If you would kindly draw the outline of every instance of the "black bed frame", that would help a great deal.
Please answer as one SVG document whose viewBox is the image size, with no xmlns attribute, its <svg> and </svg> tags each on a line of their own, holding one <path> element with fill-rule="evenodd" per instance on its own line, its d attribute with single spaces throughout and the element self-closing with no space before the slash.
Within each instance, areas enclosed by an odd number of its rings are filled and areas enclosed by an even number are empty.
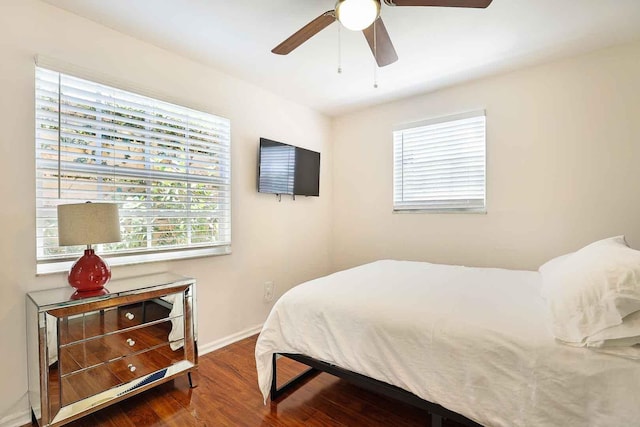
<svg viewBox="0 0 640 427">
<path fill-rule="evenodd" d="M 431 427 L 442 427 L 442 419 L 449 419 L 470 427 L 481 427 L 483 426 L 461 415 L 436 404 L 424 400 L 412 393 L 400 388 L 339 367 L 304 355 L 284 353 L 275 353 L 272 360 L 273 373 L 270 392 L 272 401 L 277 401 L 283 394 L 296 389 L 312 377 L 321 372 L 325 372 L 346 380 L 360 387 L 400 401 L 427 411 L 431 414 Z M 309 366 L 307 370 L 290 380 L 279 388 L 277 386 L 277 359 L 280 355 Z"/>
</svg>

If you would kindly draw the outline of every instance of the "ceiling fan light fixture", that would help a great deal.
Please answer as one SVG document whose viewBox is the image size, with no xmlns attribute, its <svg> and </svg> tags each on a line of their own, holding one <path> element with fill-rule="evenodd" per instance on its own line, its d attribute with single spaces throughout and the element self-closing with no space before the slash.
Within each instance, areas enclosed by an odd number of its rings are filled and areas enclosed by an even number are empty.
<svg viewBox="0 0 640 427">
<path fill-rule="evenodd" d="M 355 31 L 360 31 L 367 28 L 378 18 L 380 11 L 380 0 L 338 0 L 335 7 L 335 14 L 340 23 L 348 29 Z"/>
</svg>

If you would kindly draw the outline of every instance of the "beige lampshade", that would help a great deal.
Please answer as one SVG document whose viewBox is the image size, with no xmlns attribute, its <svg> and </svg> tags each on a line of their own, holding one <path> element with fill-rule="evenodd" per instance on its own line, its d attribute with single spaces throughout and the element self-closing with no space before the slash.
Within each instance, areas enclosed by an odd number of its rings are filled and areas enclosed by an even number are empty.
<svg viewBox="0 0 640 427">
<path fill-rule="evenodd" d="M 120 231 L 118 208 L 117 204 L 111 203 L 88 203 L 70 204 L 59 205 L 57 208 L 58 222 L 58 238 L 60 246 L 85 245 L 100 243 L 116 242 L 121 240 Z"/>
</svg>

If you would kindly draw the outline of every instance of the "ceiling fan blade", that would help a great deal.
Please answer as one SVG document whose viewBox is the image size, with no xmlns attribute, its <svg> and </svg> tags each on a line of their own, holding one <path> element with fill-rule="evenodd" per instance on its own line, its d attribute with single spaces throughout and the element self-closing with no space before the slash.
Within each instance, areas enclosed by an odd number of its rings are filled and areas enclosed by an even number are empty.
<svg viewBox="0 0 640 427">
<path fill-rule="evenodd" d="M 334 11 L 332 10 L 324 13 L 310 22 L 277 46 L 270 52 L 281 55 L 287 55 L 306 41 L 331 24 L 336 20 Z"/>
<path fill-rule="evenodd" d="M 385 4 L 392 6 L 424 6 L 447 7 L 481 8 L 486 8 L 491 4 L 492 0 L 384 0 Z"/>
<path fill-rule="evenodd" d="M 383 67 L 397 61 L 398 57 L 385 26 L 381 18 L 378 18 L 374 23 L 374 24 L 362 31 L 369 45 L 379 67 Z"/>
</svg>

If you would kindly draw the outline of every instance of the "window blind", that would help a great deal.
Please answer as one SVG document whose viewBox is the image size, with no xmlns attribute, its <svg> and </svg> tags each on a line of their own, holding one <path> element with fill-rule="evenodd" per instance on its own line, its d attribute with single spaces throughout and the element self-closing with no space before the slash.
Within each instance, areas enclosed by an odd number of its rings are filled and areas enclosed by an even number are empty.
<svg viewBox="0 0 640 427">
<path fill-rule="evenodd" d="M 486 148 L 485 133 L 486 120 L 484 112 L 475 112 L 468 114 L 424 122 L 395 130 L 393 134 L 394 156 L 394 210 L 485 210 L 485 152 Z"/>
<path fill-rule="evenodd" d="M 171 252 L 214 247 L 229 248 L 231 243 L 230 188 L 230 123 L 227 119 L 38 67 L 36 71 L 35 118 L 37 259 L 39 263 L 76 259 L 84 247 L 58 247 L 56 205 L 89 201 L 116 202 L 119 207 L 122 242 L 97 246 L 101 254 L 128 255 Z"/>
</svg>

